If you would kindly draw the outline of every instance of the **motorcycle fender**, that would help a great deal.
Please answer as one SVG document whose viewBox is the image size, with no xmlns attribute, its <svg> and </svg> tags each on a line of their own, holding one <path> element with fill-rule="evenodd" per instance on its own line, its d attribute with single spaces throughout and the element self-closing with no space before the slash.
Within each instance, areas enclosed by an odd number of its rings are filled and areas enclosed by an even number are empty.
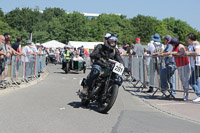
<svg viewBox="0 0 200 133">
<path fill-rule="evenodd" d="M 122 85 L 123 81 L 122 77 L 121 77 L 118 75 L 116 75 L 116 77 L 114 81 L 114 83 L 118 84 L 120 87 Z"/>
</svg>

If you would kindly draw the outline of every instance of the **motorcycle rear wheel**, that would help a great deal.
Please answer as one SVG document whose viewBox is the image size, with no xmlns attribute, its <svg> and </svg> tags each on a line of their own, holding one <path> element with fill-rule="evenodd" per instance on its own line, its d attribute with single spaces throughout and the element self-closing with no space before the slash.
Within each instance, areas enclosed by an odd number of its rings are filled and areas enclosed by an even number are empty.
<svg viewBox="0 0 200 133">
<path fill-rule="evenodd" d="M 101 99 L 103 98 L 100 99 L 98 107 L 98 112 L 106 114 L 104 113 L 106 113 L 111 109 L 114 104 L 117 97 L 118 93 L 119 86 L 117 84 L 113 84 L 115 85 L 110 86 L 108 90 L 109 90 L 109 95 L 111 96 L 106 96 L 106 99 L 104 100 Z"/>
</svg>

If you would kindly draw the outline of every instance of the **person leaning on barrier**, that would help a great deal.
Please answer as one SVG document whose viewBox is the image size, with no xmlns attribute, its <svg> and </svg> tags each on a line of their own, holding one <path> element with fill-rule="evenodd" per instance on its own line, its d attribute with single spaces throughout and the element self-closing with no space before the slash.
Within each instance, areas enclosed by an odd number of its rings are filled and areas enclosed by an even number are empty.
<svg viewBox="0 0 200 133">
<path fill-rule="evenodd" d="M 2 73 L 5 69 L 5 65 L 4 58 L 7 54 L 6 52 L 5 54 L 4 48 L 3 48 L 5 44 L 5 37 L 2 35 L 0 35 L 0 88 L 6 89 L 4 88 L 6 88 L 3 84 L 2 82 L 3 78 L 2 77 Z"/>
<path fill-rule="evenodd" d="M 200 74 L 199 76 L 200 72 L 200 45 L 198 41 L 196 41 L 196 35 L 193 33 L 191 33 L 187 35 L 187 40 L 190 45 L 188 47 L 188 51 L 185 52 L 185 54 L 189 56 L 191 69 L 191 73 L 189 83 L 191 85 L 197 96 L 196 98 L 191 101 L 195 102 L 199 102 L 200 100 Z"/>
<path fill-rule="evenodd" d="M 159 53 L 163 51 L 164 50 L 164 46 L 161 42 L 160 44 L 161 40 L 160 36 L 157 32 L 155 35 L 151 36 L 152 41 L 150 41 L 150 43 L 148 45 L 147 54 L 151 55 L 152 56 L 157 56 L 158 54 Z M 148 91 L 146 92 L 148 93 L 152 93 L 153 91 L 153 85 L 155 84 L 154 82 L 155 72 L 156 70 L 158 74 L 159 73 L 158 66 L 158 61 L 156 57 L 152 57 L 150 60 L 149 65 L 148 64 L 147 69 L 148 67 L 150 68 L 146 70 L 149 70 L 150 76 L 149 74 L 150 78 L 149 76 L 150 81 L 149 81 L 151 86 L 150 86 Z"/>
<path fill-rule="evenodd" d="M 104 44 L 98 44 L 94 50 L 90 55 L 90 58 L 94 60 L 92 68 L 88 76 L 87 75 L 87 79 L 82 81 L 84 85 L 83 84 L 83 88 L 80 92 L 84 95 L 86 95 L 88 94 L 88 90 L 92 85 L 93 81 L 98 78 L 98 77 L 103 70 L 103 68 L 106 68 L 109 64 L 107 62 L 108 59 L 112 59 L 117 61 L 124 65 L 124 63 L 120 55 L 120 53 L 118 49 L 116 47 L 117 41 L 118 43 L 118 38 L 116 34 L 110 33 L 106 33 L 104 37 Z M 126 70 L 124 71 L 129 72 L 127 68 L 124 69 Z"/>
<path fill-rule="evenodd" d="M 161 87 L 161 91 L 163 91 L 164 93 L 164 91 L 169 89 L 170 86 L 170 88 L 171 94 L 166 97 L 171 97 L 171 96 L 175 98 L 176 94 L 175 89 L 176 91 L 175 78 L 175 73 L 174 75 L 176 68 L 176 64 L 174 58 L 175 57 L 169 57 L 169 56 L 173 50 L 173 46 L 169 43 L 171 40 L 171 36 L 169 35 L 167 35 L 162 38 L 164 38 L 164 42 L 166 46 L 166 47 L 163 52 L 160 52 L 158 56 L 164 56 L 165 67 L 161 69 L 160 75 Z M 168 85 L 169 82 L 169 87 Z"/>
<path fill-rule="evenodd" d="M 22 52 L 21 44 L 22 40 L 22 38 L 20 35 L 18 38 L 17 36 L 17 41 L 11 45 L 12 48 L 16 51 L 18 51 L 16 52 L 20 55 L 24 55 L 22 56 L 26 55 Z"/>
<path fill-rule="evenodd" d="M 173 51 L 170 53 L 173 55 L 175 55 L 175 60 L 179 76 L 180 79 L 183 87 L 184 93 L 183 99 L 186 100 L 188 100 L 188 96 L 189 84 L 190 68 L 189 60 L 187 56 L 183 56 L 185 53 L 186 52 L 186 48 L 185 48 L 184 44 L 180 43 L 178 39 L 176 38 L 172 38 L 170 42 L 171 43 L 173 47 Z"/>
<path fill-rule="evenodd" d="M 4 58 L 5 68 L 1 75 L 1 78 L 4 79 L 7 77 L 8 73 L 8 64 L 10 63 L 11 57 L 12 56 L 16 54 L 16 52 L 10 45 L 11 39 L 9 38 L 11 38 L 10 34 L 6 33 L 5 35 L 4 33 L 5 40 L 5 44 L 3 48 L 6 54 L 7 53 L 6 57 L 5 55 Z"/>
</svg>

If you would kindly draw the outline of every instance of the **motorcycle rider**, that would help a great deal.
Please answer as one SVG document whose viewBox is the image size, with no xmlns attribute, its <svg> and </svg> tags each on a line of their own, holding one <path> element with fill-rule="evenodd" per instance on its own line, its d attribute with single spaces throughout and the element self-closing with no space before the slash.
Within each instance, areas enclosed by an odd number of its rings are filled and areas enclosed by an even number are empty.
<svg viewBox="0 0 200 133">
<path fill-rule="evenodd" d="M 79 92 L 84 95 L 88 95 L 88 91 L 90 88 L 93 82 L 100 74 L 103 70 L 102 68 L 108 67 L 109 66 L 108 61 L 108 59 L 112 59 L 115 60 L 124 65 L 124 63 L 120 55 L 120 53 L 118 49 L 116 47 L 117 41 L 118 43 L 118 38 L 116 34 L 110 33 L 106 33 L 104 37 L 104 44 L 99 44 L 95 47 L 94 51 L 90 54 L 90 57 L 93 61 L 93 65 L 91 71 L 87 77 L 88 78 L 82 81 L 83 89 Z M 125 67 L 125 71 L 129 73 L 128 69 L 126 68 Z"/>
<path fill-rule="evenodd" d="M 64 69 L 66 64 L 65 65 L 66 60 L 70 60 L 71 58 L 71 52 L 69 48 L 70 47 L 65 46 L 64 49 L 64 51 L 62 53 L 63 60 L 62 61 L 62 69 Z"/>
</svg>

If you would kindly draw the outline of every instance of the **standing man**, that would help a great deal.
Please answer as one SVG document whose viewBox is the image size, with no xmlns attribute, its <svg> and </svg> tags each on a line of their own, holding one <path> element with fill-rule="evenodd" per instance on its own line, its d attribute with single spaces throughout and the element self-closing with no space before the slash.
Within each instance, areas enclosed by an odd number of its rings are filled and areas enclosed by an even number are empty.
<svg viewBox="0 0 200 133">
<path fill-rule="evenodd" d="M 157 32 L 156 34 L 151 36 L 152 40 L 148 45 L 148 49 L 147 53 L 151 56 L 157 56 L 158 54 L 159 53 L 163 51 L 164 50 L 164 46 L 161 42 L 160 44 L 161 40 L 160 36 Z M 146 92 L 148 93 L 152 93 L 153 91 L 153 86 L 155 86 L 154 77 L 155 79 L 155 72 L 157 71 L 158 74 L 159 72 L 158 68 L 159 66 L 158 62 L 157 57 L 151 57 L 149 67 L 148 69 L 150 69 L 150 76 L 149 74 L 150 78 L 149 76 L 150 81 L 148 82 L 150 82 L 150 86 L 148 91 Z"/>
<path fill-rule="evenodd" d="M 173 55 L 172 57 L 168 57 L 173 50 L 173 46 L 170 44 L 171 38 L 171 36 L 169 35 L 165 36 L 163 36 L 166 47 L 163 52 L 160 53 L 159 56 L 165 56 L 164 58 L 165 64 L 165 68 L 161 69 L 160 77 L 161 85 L 161 91 L 164 91 L 169 89 L 170 86 L 171 95 L 166 96 L 169 97 L 171 97 L 169 96 L 175 97 L 176 94 L 175 89 L 176 91 L 175 80 L 175 76 L 174 74 L 176 69 L 176 65 Z M 169 87 L 168 85 L 169 82 Z"/>
<path fill-rule="evenodd" d="M 133 52 L 134 50 L 134 55 L 141 56 L 145 55 L 144 54 L 144 48 L 141 44 L 141 42 L 140 38 L 136 38 L 136 43 L 134 47 L 134 48 Z"/>
</svg>

